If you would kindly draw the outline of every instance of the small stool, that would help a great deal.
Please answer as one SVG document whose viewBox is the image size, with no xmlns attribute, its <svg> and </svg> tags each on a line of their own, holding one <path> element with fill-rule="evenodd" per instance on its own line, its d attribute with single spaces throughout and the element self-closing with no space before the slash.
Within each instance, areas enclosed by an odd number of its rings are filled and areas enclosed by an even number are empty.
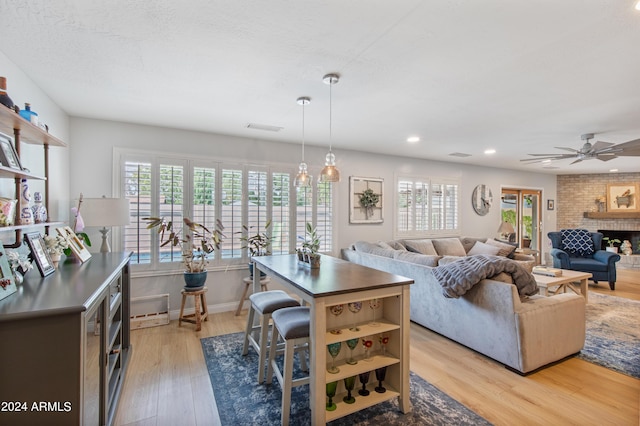
<svg viewBox="0 0 640 426">
<path fill-rule="evenodd" d="M 253 283 L 253 277 L 246 277 L 242 279 L 245 286 L 242 296 L 240 299 L 238 306 L 236 310 L 235 315 L 236 316 L 240 315 L 244 302 L 247 298 L 247 293 L 249 288 Z M 270 277 L 266 276 L 260 279 L 261 291 L 267 291 L 268 289 L 267 285 L 270 281 Z"/>
<path fill-rule="evenodd" d="M 294 353 L 303 350 L 309 350 L 310 321 L 310 307 L 291 307 L 275 311 L 272 316 L 274 326 L 269 354 L 267 374 L 267 383 L 271 383 L 273 372 L 282 388 L 281 417 L 281 425 L 288 426 L 289 420 L 292 388 L 310 383 L 309 375 L 293 380 L 293 359 Z M 284 357 L 284 363 L 282 373 L 279 369 L 275 359 L 277 343 L 279 335 L 285 340 Z M 302 370 L 306 369 L 306 362 L 302 362 L 305 354 L 300 354 Z"/>
<path fill-rule="evenodd" d="M 242 355 L 247 355 L 249 342 L 253 346 L 259 356 L 258 375 L 258 384 L 264 382 L 264 372 L 267 355 L 267 351 L 269 347 L 268 340 L 268 336 L 269 326 L 272 314 L 279 309 L 289 307 L 299 307 L 299 303 L 282 290 L 269 290 L 271 291 L 260 292 L 252 294 L 249 298 L 251 304 L 249 311 L 245 333 Z M 256 311 L 260 316 L 261 324 L 254 325 L 254 319 Z M 260 330 L 260 334 L 259 341 L 253 336 Z"/>
<path fill-rule="evenodd" d="M 188 322 L 196 325 L 196 331 L 201 331 L 201 321 L 207 321 L 208 315 L 208 311 L 205 294 L 209 288 L 203 287 L 202 289 L 195 291 L 187 291 L 183 289 L 181 292 L 182 298 L 179 320 L 179 326 L 181 326 L 181 322 Z M 184 315 L 184 309 L 187 296 L 195 296 L 195 313 Z"/>
</svg>

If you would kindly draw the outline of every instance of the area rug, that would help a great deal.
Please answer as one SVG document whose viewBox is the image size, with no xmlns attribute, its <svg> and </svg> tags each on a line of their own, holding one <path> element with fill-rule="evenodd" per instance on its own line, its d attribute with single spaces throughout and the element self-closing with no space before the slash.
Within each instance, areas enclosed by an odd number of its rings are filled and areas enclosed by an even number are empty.
<svg viewBox="0 0 640 426">
<path fill-rule="evenodd" d="M 585 346 L 578 357 L 587 361 L 619 372 L 640 379 L 640 302 L 623 298 L 589 292 L 589 302 L 586 306 L 586 337 Z"/>
<path fill-rule="evenodd" d="M 201 339 L 202 346 L 222 425 L 272 425 L 280 423 L 281 388 L 275 379 L 272 385 L 257 385 L 257 356 L 254 350 L 250 348 L 248 356 L 241 356 L 243 332 Z M 338 425 L 491 425 L 487 421 L 418 376 L 411 372 L 410 377 L 410 399 L 412 406 L 412 412 L 405 415 L 400 412 L 396 399 L 382 403 L 334 421 L 328 424 Z M 309 385 L 296 387 L 292 391 L 290 422 L 292 426 L 310 425 L 309 392 Z"/>
</svg>

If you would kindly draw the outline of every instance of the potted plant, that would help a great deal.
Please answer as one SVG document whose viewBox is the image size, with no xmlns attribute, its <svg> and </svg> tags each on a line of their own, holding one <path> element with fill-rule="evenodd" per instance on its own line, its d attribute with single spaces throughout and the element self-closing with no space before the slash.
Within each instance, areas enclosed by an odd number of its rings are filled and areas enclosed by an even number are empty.
<svg viewBox="0 0 640 426">
<path fill-rule="evenodd" d="M 250 227 L 246 225 L 242 225 L 243 231 L 237 232 L 243 234 L 240 239 L 243 243 L 242 249 L 248 249 L 250 259 L 249 266 L 250 276 L 253 277 L 253 268 L 254 264 L 251 260 L 252 257 L 270 255 L 271 241 L 271 237 L 269 234 L 269 229 L 271 225 L 271 219 L 264 226 L 263 230 L 251 235 L 249 233 L 253 226 Z M 262 271 L 259 276 L 267 276 Z"/>
<path fill-rule="evenodd" d="M 50 256 L 53 263 L 54 268 L 57 268 L 62 254 L 69 248 L 68 240 L 60 235 L 45 235 L 44 238 L 46 248 Z"/>
<path fill-rule="evenodd" d="M 175 230 L 171 221 L 167 221 L 163 218 L 151 217 L 141 219 L 148 222 L 147 229 L 157 228 L 160 235 L 161 247 L 169 245 L 174 246 L 180 246 L 183 264 L 185 269 L 184 272 L 185 290 L 192 291 L 199 289 L 203 287 L 207 277 L 206 265 L 208 264 L 207 255 L 220 248 L 224 237 L 223 231 L 224 227 L 219 219 L 216 222 L 216 228 L 211 230 L 203 225 L 192 221 L 188 218 L 183 218 L 184 227 L 179 230 Z M 185 227 L 191 232 L 186 235 L 180 235 Z"/>
<path fill-rule="evenodd" d="M 312 224 L 307 222 L 305 228 L 305 236 L 302 245 L 302 249 L 303 257 L 305 262 L 309 263 L 311 268 L 316 269 L 320 267 L 320 254 L 318 253 L 320 246 L 320 237 L 318 236 L 316 228 L 312 226 Z"/>
<path fill-rule="evenodd" d="M 603 239 L 607 244 L 606 251 L 617 253 L 619 248 L 614 246 L 615 243 L 620 243 L 622 242 L 618 239 L 614 238 L 612 239 L 608 237 L 604 237 Z"/>
</svg>

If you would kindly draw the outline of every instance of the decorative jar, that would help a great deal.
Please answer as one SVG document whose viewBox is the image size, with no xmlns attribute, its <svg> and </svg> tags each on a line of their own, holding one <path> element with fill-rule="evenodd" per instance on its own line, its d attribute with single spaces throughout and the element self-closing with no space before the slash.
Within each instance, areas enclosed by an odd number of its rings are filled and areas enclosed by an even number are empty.
<svg viewBox="0 0 640 426">
<path fill-rule="evenodd" d="M 620 247 L 621 252 L 625 255 L 631 255 L 632 253 L 632 246 L 629 240 L 624 240 Z"/>
</svg>

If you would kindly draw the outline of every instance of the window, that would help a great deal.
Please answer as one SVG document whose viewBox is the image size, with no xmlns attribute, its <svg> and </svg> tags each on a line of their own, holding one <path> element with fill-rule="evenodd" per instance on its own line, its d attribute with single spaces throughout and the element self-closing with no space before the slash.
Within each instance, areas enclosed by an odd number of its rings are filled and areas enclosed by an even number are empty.
<svg viewBox="0 0 640 426">
<path fill-rule="evenodd" d="M 459 182 L 454 179 L 444 179 L 424 177 L 411 177 L 403 176 L 396 179 L 396 194 L 395 237 L 415 237 L 457 235 L 459 230 Z"/>
<path fill-rule="evenodd" d="M 305 223 L 311 222 L 322 237 L 321 252 L 332 251 L 333 232 L 332 189 L 331 183 L 320 183 L 310 188 L 296 189 L 292 184 L 295 171 L 283 166 L 269 164 L 259 165 L 232 164 L 214 160 L 193 159 L 135 152 L 122 149 L 116 152 L 119 159 L 118 188 L 122 195 L 130 200 L 130 225 L 123 227 L 121 238 L 125 251 L 133 251 L 132 262 L 137 270 L 177 269 L 181 258 L 180 248 L 161 244 L 156 230 L 148 230 L 144 217 L 163 217 L 174 224 L 175 231 L 182 229 L 183 218 L 188 217 L 210 229 L 215 228 L 218 219 L 223 223 L 225 237 L 221 248 L 209 256 L 210 268 L 243 265 L 247 262 L 247 254 L 240 239 L 245 223 L 250 229 L 250 233 L 262 231 L 267 223 L 271 220 L 272 254 L 293 253 L 305 231 Z"/>
</svg>

